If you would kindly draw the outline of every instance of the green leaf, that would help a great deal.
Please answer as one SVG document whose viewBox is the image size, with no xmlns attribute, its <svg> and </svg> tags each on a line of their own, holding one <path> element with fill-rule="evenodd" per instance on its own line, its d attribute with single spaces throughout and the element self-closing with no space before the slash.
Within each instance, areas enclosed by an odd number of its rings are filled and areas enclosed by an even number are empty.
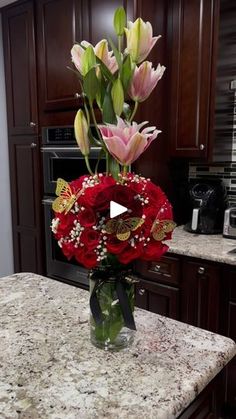
<svg viewBox="0 0 236 419">
<path fill-rule="evenodd" d="M 117 79 L 114 83 L 111 90 L 111 96 L 112 98 L 114 111 L 116 115 L 120 116 L 123 110 L 124 100 L 124 93 L 122 83 L 120 79 Z"/>
<path fill-rule="evenodd" d="M 83 52 L 82 61 L 82 75 L 85 76 L 92 68 L 96 66 L 96 58 L 93 47 L 91 46 L 90 46 L 86 48 L 84 54 Z"/>
<path fill-rule="evenodd" d="M 115 114 L 113 107 L 113 103 L 111 95 L 111 84 L 109 84 L 105 93 L 104 100 L 102 108 L 103 120 L 106 123 L 117 124 L 117 122 Z"/>
<path fill-rule="evenodd" d="M 92 68 L 91 68 L 84 78 L 83 88 L 85 93 L 88 98 L 90 103 L 92 103 L 99 91 L 100 87 L 100 83 L 96 75 L 96 72 L 94 67 Z"/>
<path fill-rule="evenodd" d="M 122 56 L 121 54 L 116 47 L 111 38 L 108 39 L 110 45 L 112 49 L 118 65 L 119 69 L 121 68 L 122 64 Z"/>
<path fill-rule="evenodd" d="M 102 110 L 102 106 L 103 104 L 106 91 L 106 83 L 104 78 L 102 74 L 100 76 L 100 87 L 99 91 L 96 96 L 96 100 L 98 105 L 100 109 L 101 110 Z"/>
<path fill-rule="evenodd" d="M 123 7 L 118 7 L 120 8 L 117 8 L 114 14 L 113 24 L 117 36 L 121 36 L 124 34 L 124 30 L 126 23 L 126 13 Z"/>
<path fill-rule="evenodd" d="M 115 80 L 113 75 L 107 67 L 100 58 L 96 56 L 96 60 L 99 65 L 99 66 L 101 69 L 101 71 L 104 77 L 108 79 L 109 81 L 114 82 L 114 80 Z"/>
<path fill-rule="evenodd" d="M 130 55 L 127 55 L 127 56 L 124 61 L 121 68 L 121 72 L 120 75 L 124 90 L 126 93 L 127 91 L 133 75 L 135 67 L 132 62 Z"/>
</svg>

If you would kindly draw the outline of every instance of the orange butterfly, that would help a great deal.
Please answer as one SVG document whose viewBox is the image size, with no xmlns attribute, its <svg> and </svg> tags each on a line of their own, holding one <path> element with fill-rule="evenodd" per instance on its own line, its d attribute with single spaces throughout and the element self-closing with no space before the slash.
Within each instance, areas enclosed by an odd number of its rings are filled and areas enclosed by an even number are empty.
<svg viewBox="0 0 236 419">
<path fill-rule="evenodd" d="M 161 241 L 166 238 L 166 234 L 172 232 L 176 226 L 176 222 L 175 224 L 172 220 L 167 219 L 161 220 L 156 219 L 153 224 L 151 230 L 152 235 L 154 239 L 158 241 Z"/>
<path fill-rule="evenodd" d="M 56 195 L 58 196 L 54 201 L 52 205 L 53 211 L 61 213 L 65 211 L 65 214 L 67 214 L 73 206 L 77 199 L 81 194 L 83 191 L 83 189 L 79 191 L 75 194 L 73 194 L 70 186 L 66 181 L 58 177 L 57 182 L 56 191 Z"/>
</svg>

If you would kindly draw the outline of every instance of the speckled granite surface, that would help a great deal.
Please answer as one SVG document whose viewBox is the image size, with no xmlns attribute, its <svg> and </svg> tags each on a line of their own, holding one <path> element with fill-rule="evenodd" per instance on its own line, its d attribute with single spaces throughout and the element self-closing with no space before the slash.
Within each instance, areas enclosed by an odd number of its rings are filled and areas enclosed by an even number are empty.
<svg viewBox="0 0 236 419">
<path fill-rule="evenodd" d="M 176 418 L 207 384 L 236 353 L 235 345 L 232 340 L 138 309 L 136 315 L 137 332 L 134 344 L 131 348 L 119 353 L 107 353 L 92 346 L 89 339 L 88 314 L 88 292 L 59 282 L 32 274 L 17 274 L 0 280 L 0 419 L 86 419 L 103 418 L 136 419 L 143 418 L 154 419 Z"/>
<path fill-rule="evenodd" d="M 165 241 L 169 246 L 169 252 L 172 253 L 210 260 L 228 264 L 236 266 L 236 253 L 229 253 L 231 250 L 236 249 L 236 239 L 227 239 L 220 235 L 206 235 L 194 234 L 187 232 L 183 230 L 183 226 L 179 226 L 174 230 L 173 237 L 171 241 Z"/>
</svg>

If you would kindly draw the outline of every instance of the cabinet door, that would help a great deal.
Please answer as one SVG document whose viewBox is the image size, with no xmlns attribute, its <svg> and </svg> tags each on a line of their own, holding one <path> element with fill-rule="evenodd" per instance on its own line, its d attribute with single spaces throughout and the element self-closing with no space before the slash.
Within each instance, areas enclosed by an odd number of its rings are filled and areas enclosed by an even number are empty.
<svg viewBox="0 0 236 419">
<path fill-rule="evenodd" d="M 82 0 L 83 21 L 83 39 L 86 39 L 94 45 L 102 39 L 107 38 L 105 39 L 111 38 L 115 39 L 113 24 L 113 18 L 114 12 L 118 6 L 122 6 L 125 8 L 127 15 L 127 20 L 133 20 L 135 11 L 135 0 L 99 0 L 101 1 L 93 0 Z"/>
<path fill-rule="evenodd" d="M 80 0 L 39 0 L 37 3 L 37 24 L 39 79 L 39 100 L 42 124 L 44 120 L 43 114 L 49 111 L 69 109 L 78 107 L 79 101 L 77 97 L 80 93 L 80 89 L 77 75 L 68 69 L 68 66 L 74 69 L 71 59 L 70 51 L 74 43 L 81 41 L 81 23 Z"/>
<path fill-rule="evenodd" d="M 211 135 L 214 112 L 214 98 L 216 47 L 217 32 L 219 13 L 219 4 L 218 0 L 208 0 L 210 1 L 198 0 L 191 1 L 185 0 L 172 0 L 169 12 L 169 19 L 171 54 L 171 62 L 168 68 L 171 80 L 169 125 L 170 129 L 171 149 L 172 156 L 187 157 L 207 157 L 210 151 Z"/>
<path fill-rule="evenodd" d="M 181 321 L 215 332 L 219 331 L 219 306 L 220 272 L 220 268 L 216 265 L 212 265 L 200 262 L 184 261 L 183 264 L 183 274 L 181 286 Z"/>
<path fill-rule="evenodd" d="M 33 2 L 27 2 L 10 8 L 3 11 L 3 29 L 4 49 L 5 63 L 8 123 L 9 133 L 13 135 L 24 134 L 30 134 L 37 133 L 38 128 L 37 111 L 36 82 L 36 60 L 35 55 L 34 32 Z"/>
<path fill-rule="evenodd" d="M 136 286 L 136 305 L 141 308 L 145 309 L 152 312 L 176 319 L 179 319 L 179 290 L 175 288 L 160 284 L 149 282 L 151 281 L 141 280 Z"/>
<path fill-rule="evenodd" d="M 10 138 L 9 147 L 12 207 L 13 225 L 14 251 L 15 272 L 26 271 L 38 273 L 43 273 L 42 250 L 42 239 L 41 232 L 44 230 L 41 222 L 41 202 L 42 198 L 40 192 L 40 184 L 39 145 L 36 137 L 25 137 Z"/>
</svg>

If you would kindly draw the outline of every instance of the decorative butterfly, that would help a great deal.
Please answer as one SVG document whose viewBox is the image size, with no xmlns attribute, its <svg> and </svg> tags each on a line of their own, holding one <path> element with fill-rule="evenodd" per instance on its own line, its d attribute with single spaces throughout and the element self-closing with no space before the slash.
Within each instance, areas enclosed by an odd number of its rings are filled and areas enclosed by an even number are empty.
<svg viewBox="0 0 236 419">
<path fill-rule="evenodd" d="M 57 180 L 56 193 L 57 197 L 54 201 L 52 205 L 53 211 L 61 213 L 65 211 L 65 214 L 67 214 L 73 206 L 77 199 L 80 195 L 82 192 L 82 190 L 80 190 L 75 194 L 73 194 L 70 186 L 66 181 L 61 178 L 58 178 Z"/>
<path fill-rule="evenodd" d="M 172 220 L 167 219 L 161 220 L 156 219 L 153 224 L 151 230 L 152 235 L 154 239 L 158 241 L 161 241 L 166 238 L 166 234 L 172 232 L 176 226 L 176 222 L 175 224 Z"/>
<path fill-rule="evenodd" d="M 121 241 L 125 241 L 126 240 L 130 237 L 131 233 L 131 231 L 135 231 L 137 229 L 144 223 L 144 219 L 137 217 L 131 217 L 124 220 L 122 219 L 111 219 L 106 223 L 105 230 L 108 234 L 113 234 L 115 233 L 117 238 Z"/>
</svg>

